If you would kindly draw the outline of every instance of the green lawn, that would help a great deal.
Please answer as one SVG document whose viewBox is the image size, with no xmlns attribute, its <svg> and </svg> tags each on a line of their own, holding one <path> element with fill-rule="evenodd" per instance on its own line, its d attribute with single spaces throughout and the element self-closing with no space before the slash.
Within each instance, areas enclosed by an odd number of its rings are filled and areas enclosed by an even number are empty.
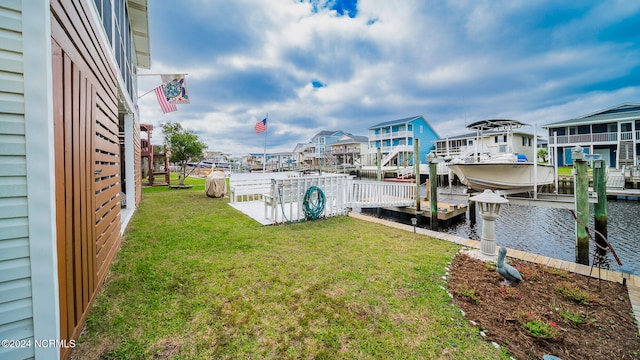
<svg viewBox="0 0 640 360">
<path fill-rule="evenodd" d="M 340 217 L 291 225 L 264 227 L 229 206 L 228 199 L 207 198 L 204 194 L 204 180 L 189 180 L 195 187 L 190 190 L 170 190 L 164 187 L 143 189 L 143 199 L 126 232 L 124 243 L 89 316 L 75 358 L 125 359 L 168 358 L 176 359 L 237 358 L 355 358 L 494 359 L 509 356 L 481 339 L 477 329 L 468 324 L 445 291 L 445 268 L 460 247 L 450 243 L 347 217 Z"/>
<path fill-rule="evenodd" d="M 572 172 L 573 168 L 574 167 L 571 166 L 567 167 L 558 167 L 558 175 L 561 176 L 573 176 Z M 593 176 L 593 169 L 590 167 L 588 167 L 587 171 L 589 176 Z"/>
</svg>

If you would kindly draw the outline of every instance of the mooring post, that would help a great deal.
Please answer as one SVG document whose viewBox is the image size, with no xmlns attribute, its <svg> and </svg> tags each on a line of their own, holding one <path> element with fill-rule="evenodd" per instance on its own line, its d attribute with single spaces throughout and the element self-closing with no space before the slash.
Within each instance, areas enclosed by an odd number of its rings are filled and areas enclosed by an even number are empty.
<svg viewBox="0 0 640 360">
<path fill-rule="evenodd" d="M 421 211 L 421 207 L 420 184 L 420 167 L 419 144 L 419 139 L 414 137 L 414 163 L 415 181 L 416 185 L 415 188 L 415 201 L 416 211 L 419 212 Z"/>
<path fill-rule="evenodd" d="M 576 235 L 576 263 L 580 264 L 589 265 L 589 240 L 587 230 L 585 226 L 589 223 L 588 182 L 587 163 L 584 159 L 584 153 L 581 147 L 572 148 L 572 155 L 574 166 L 574 174 L 575 178 L 574 182 L 575 208 L 577 215 L 577 221 L 575 229 Z"/>
<path fill-rule="evenodd" d="M 475 201 L 471 200 L 468 201 L 468 205 L 469 219 L 471 224 L 475 224 L 476 222 L 476 205 Z"/>
<path fill-rule="evenodd" d="M 382 181 L 382 177 L 381 162 L 382 158 L 381 153 L 381 148 L 382 144 L 379 145 L 381 146 L 377 148 L 377 181 Z"/>
<path fill-rule="evenodd" d="M 608 224 L 607 203 L 606 184 L 606 165 L 604 160 L 595 160 L 593 167 L 594 187 L 597 193 L 597 202 L 594 206 L 594 218 L 595 228 L 599 234 L 597 232 L 595 237 L 596 241 L 600 246 L 605 247 L 607 246 L 605 241 L 608 236 L 608 232 L 607 228 Z M 607 252 L 599 248 L 598 249 L 598 254 L 603 255 Z"/>
<path fill-rule="evenodd" d="M 430 216 L 431 230 L 438 231 L 438 218 L 437 195 L 437 163 L 432 159 L 429 163 L 429 181 L 430 189 L 429 193 L 430 209 Z"/>
</svg>

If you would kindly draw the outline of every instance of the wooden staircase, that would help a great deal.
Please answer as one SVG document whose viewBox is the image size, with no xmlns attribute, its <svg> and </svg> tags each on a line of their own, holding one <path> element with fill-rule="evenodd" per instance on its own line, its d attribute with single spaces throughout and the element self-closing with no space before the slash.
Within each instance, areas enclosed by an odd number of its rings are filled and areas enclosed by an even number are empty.
<svg viewBox="0 0 640 360">
<path fill-rule="evenodd" d="M 634 159 L 635 155 L 634 146 L 635 146 L 633 141 L 624 140 L 619 142 L 618 147 L 618 159 L 617 168 L 629 167 L 634 165 Z"/>
<path fill-rule="evenodd" d="M 608 189 L 612 189 L 619 190 L 624 189 L 625 183 L 625 177 L 623 171 L 613 170 L 612 170 L 608 172 L 606 179 L 606 188 Z"/>
</svg>

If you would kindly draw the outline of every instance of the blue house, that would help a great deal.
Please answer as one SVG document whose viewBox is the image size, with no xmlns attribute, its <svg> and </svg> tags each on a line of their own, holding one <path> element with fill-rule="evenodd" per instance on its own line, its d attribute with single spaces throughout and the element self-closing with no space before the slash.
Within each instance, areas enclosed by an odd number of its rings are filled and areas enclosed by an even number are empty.
<svg viewBox="0 0 640 360">
<path fill-rule="evenodd" d="M 435 142 L 441 138 L 427 122 L 422 115 L 379 123 L 369 128 L 369 152 L 374 159 L 379 148 L 381 149 L 382 157 L 382 166 L 408 166 L 413 164 L 414 143 L 414 139 L 419 139 L 419 158 L 421 162 L 425 162 L 427 154 L 435 148 Z"/>
</svg>

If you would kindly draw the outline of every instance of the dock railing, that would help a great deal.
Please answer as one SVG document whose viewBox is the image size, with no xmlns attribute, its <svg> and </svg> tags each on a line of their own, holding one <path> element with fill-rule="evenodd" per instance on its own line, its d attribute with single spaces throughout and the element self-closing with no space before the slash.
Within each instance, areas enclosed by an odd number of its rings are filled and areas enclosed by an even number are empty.
<svg viewBox="0 0 640 360">
<path fill-rule="evenodd" d="M 389 206 L 409 206 L 415 203 L 415 184 L 396 183 L 367 181 L 360 181 L 352 180 L 351 186 L 349 186 L 348 198 L 347 202 L 349 207 L 354 208 L 369 208 Z"/>
</svg>

